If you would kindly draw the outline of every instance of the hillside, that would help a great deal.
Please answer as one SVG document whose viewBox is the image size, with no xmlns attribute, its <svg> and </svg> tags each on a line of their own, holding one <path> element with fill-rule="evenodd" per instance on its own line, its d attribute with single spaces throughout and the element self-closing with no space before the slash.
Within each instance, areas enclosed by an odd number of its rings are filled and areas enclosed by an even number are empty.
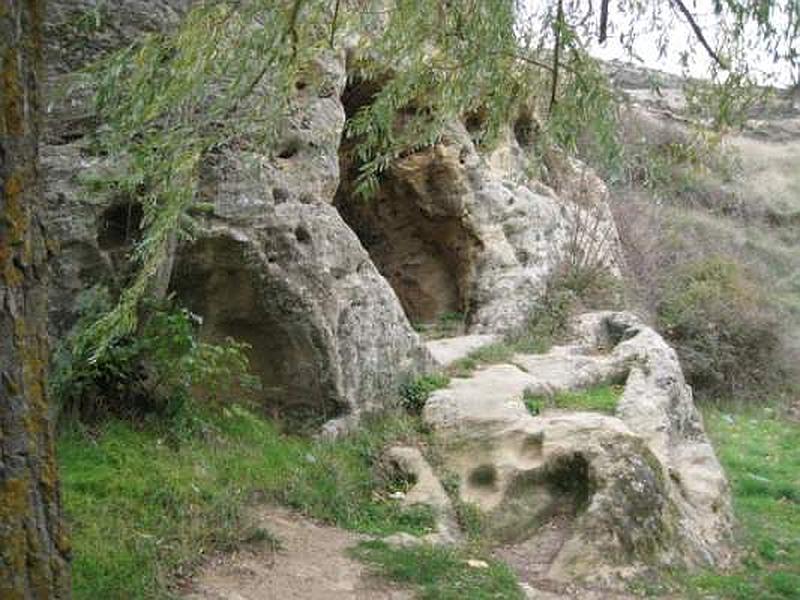
<svg viewBox="0 0 800 600">
<path fill-rule="evenodd" d="M 39 203 L 32 218 L 49 271 L 46 328 L 52 350 L 47 383 L 61 483 L 52 493 L 69 523 L 73 598 L 130 598 L 354 600 L 459 599 L 627 600 L 644 597 L 792 600 L 800 597 L 800 102 L 789 91 L 715 86 L 618 63 L 597 64 L 579 50 L 518 56 L 513 3 L 416 6 L 412 3 L 298 2 L 197 3 L 186 0 L 52 0 L 45 14 L 41 92 L 47 100 L 37 145 Z M 553 35 L 568 31 L 560 2 Z"/>
</svg>

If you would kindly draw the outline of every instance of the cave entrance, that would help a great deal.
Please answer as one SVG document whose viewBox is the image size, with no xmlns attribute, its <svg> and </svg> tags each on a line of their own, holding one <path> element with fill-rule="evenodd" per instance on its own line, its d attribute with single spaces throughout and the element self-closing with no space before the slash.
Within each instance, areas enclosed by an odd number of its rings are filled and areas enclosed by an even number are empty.
<svg viewBox="0 0 800 600">
<path fill-rule="evenodd" d="M 464 218 L 463 198 L 468 190 L 458 158 L 440 148 L 429 148 L 399 159 L 381 175 L 375 194 L 365 199 L 355 192 L 359 171 L 354 150 L 357 140 L 345 140 L 340 149 L 341 182 L 335 197 L 335 205 L 344 219 L 357 235 L 378 269 L 391 285 L 411 322 L 417 325 L 457 320 L 467 322 L 470 302 L 470 291 L 475 259 L 480 242 Z M 343 96 L 346 114 L 351 116 L 370 100 L 376 90 L 356 83 L 349 85 Z"/>
<path fill-rule="evenodd" d="M 268 415 L 293 430 L 312 428 L 344 412 L 334 396 L 335 385 L 326 369 L 328 362 L 320 349 L 325 346 L 316 339 L 317 333 L 303 316 L 302 303 L 277 279 L 271 280 L 248 258 L 246 244 L 227 237 L 202 238 L 178 252 L 170 286 L 182 304 L 204 319 L 201 331 L 204 339 L 220 342 L 229 337 L 249 345 L 248 355 L 251 372 L 260 379 L 261 389 L 256 392 L 240 389 L 232 390 L 232 394 L 260 405 Z"/>
<path fill-rule="evenodd" d="M 393 288 L 410 321 L 418 324 L 431 323 L 467 313 L 472 240 L 458 218 L 426 214 L 419 204 L 420 196 L 401 181 L 388 174 L 374 197 L 367 199 L 356 198 L 343 194 L 337 194 L 336 205 L 345 220 L 356 233 L 377 267 Z"/>
</svg>

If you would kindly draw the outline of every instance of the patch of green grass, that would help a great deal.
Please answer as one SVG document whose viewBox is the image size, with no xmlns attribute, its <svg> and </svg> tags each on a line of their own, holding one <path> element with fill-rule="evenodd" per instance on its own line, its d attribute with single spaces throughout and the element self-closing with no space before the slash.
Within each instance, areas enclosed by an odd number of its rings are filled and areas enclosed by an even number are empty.
<svg viewBox="0 0 800 600">
<path fill-rule="evenodd" d="M 204 437 L 196 436 L 174 447 L 165 431 L 135 427 L 119 421 L 108 422 L 93 436 L 74 430 L 63 432 L 58 447 L 65 506 L 72 529 L 74 598 L 167 598 L 170 579 L 208 553 L 267 536 L 247 527 L 245 506 L 254 499 L 281 502 L 307 514 L 347 528 L 379 535 L 401 530 L 421 535 L 434 527 L 433 514 L 424 510 L 404 510 L 391 500 L 381 500 L 386 481 L 375 463 L 385 445 L 393 441 L 413 442 L 418 435 L 414 419 L 394 417 L 368 423 L 359 433 L 337 441 L 315 441 L 283 435 L 271 424 L 242 409 L 235 408 L 206 418 L 212 431 Z"/>
<path fill-rule="evenodd" d="M 389 579 L 416 587 L 422 600 L 512 600 L 524 598 L 515 576 L 507 566 L 502 563 L 473 556 L 467 551 L 425 545 L 413 548 L 392 548 L 379 541 L 362 542 L 352 552 L 357 558 L 376 568 Z M 470 559 L 485 560 L 486 567 L 471 566 L 466 562 Z"/>
<path fill-rule="evenodd" d="M 549 333 L 541 332 L 532 327 L 513 337 L 477 348 L 466 356 L 452 363 L 445 371 L 452 377 L 468 377 L 478 368 L 487 365 L 511 362 L 514 354 L 542 354 L 548 352 L 552 346 L 555 337 Z"/>
<path fill-rule="evenodd" d="M 487 518 L 476 504 L 463 500 L 459 492 L 460 484 L 460 476 L 439 465 L 437 471 L 440 476 L 440 480 L 452 504 L 457 522 L 461 530 L 472 545 L 478 547 L 487 542 L 485 534 L 487 530 Z M 429 451 L 429 457 L 437 457 Z"/>
<path fill-rule="evenodd" d="M 406 411 L 413 415 L 419 415 L 432 392 L 445 387 L 449 384 L 450 379 L 447 375 L 438 373 L 422 376 L 402 385 L 400 389 L 401 404 Z"/>
<path fill-rule="evenodd" d="M 437 339 L 456 336 L 463 334 L 465 327 L 465 315 L 460 312 L 450 312 L 442 315 L 435 321 L 431 323 L 414 323 L 413 328 L 426 339 Z"/>
<path fill-rule="evenodd" d="M 710 410 L 705 413 L 706 427 L 716 446 L 719 457 L 725 468 L 732 487 L 735 511 L 739 525 L 738 536 L 745 550 L 741 566 L 730 574 L 708 572 L 688 578 L 684 584 L 690 598 L 721 598 L 739 600 L 775 600 L 800 599 L 800 425 L 782 420 L 769 410 L 762 409 L 732 413 Z"/>
<path fill-rule="evenodd" d="M 619 385 L 601 385 L 584 390 L 565 392 L 560 392 L 552 396 L 537 395 L 526 392 L 523 397 L 523 401 L 529 412 L 533 415 L 537 415 L 546 408 L 550 407 L 564 410 L 600 412 L 610 414 L 615 412 L 623 387 Z"/>
<path fill-rule="evenodd" d="M 447 373 L 453 377 L 468 377 L 478 368 L 485 365 L 503 363 L 509 362 L 515 353 L 520 351 L 515 343 L 505 341 L 501 341 L 478 348 L 467 355 L 467 356 L 452 363 L 447 369 Z"/>
</svg>

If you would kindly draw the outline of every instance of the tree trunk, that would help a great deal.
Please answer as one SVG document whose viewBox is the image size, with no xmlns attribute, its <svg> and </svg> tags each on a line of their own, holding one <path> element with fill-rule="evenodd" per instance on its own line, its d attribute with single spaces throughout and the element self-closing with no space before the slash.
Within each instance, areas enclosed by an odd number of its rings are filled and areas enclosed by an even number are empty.
<svg viewBox="0 0 800 600">
<path fill-rule="evenodd" d="M 43 0 L 0 0 L 0 599 L 67 598 L 70 594 L 68 567 L 68 546 L 62 518 L 50 408 L 45 387 L 47 360 L 46 248 L 44 234 L 37 216 L 42 198 L 38 177 L 37 142 L 41 104 L 39 94 L 42 65 Z"/>
</svg>

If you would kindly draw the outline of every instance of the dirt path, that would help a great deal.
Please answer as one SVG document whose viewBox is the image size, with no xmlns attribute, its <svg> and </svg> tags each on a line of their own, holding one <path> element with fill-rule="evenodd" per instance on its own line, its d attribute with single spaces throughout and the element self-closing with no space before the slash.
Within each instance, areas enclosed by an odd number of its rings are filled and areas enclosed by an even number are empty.
<svg viewBox="0 0 800 600">
<path fill-rule="evenodd" d="M 347 555 L 347 550 L 362 539 L 359 535 L 333 527 L 321 525 L 282 508 L 262 507 L 256 511 L 257 525 L 279 540 L 279 547 L 276 552 L 269 544 L 259 544 L 257 548 L 240 550 L 233 553 L 216 557 L 203 567 L 183 597 L 189 600 L 408 600 L 414 597 L 411 592 L 394 586 L 370 574 L 364 565 Z"/>
</svg>

